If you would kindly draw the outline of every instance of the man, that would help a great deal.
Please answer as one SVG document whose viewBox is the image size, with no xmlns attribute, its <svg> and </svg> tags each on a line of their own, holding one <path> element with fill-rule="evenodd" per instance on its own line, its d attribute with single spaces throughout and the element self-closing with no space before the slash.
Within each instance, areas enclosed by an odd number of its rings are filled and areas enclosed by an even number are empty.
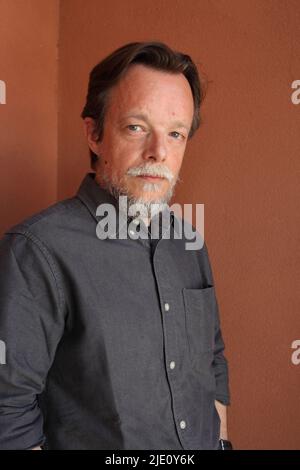
<svg viewBox="0 0 300 470">
<path fill-rule="evenodd" d="M 228 373 L 211 268 L 205 243 L 198 250 L 186 250 L 184 238 L 175 237 L 181 223 L 169 209 L 168 204 L 177 181 L 187 141 L 199 127 L 199 110 L 203 95 L 196 68 L 189 56 L 174 51 L 162 43 L 131 43 L 117 50 L 97 65 L 91 72 L 86 105 L 82 113 L 94 173 L 87 173 L 75 197 L 57 203 L 8 230 L 0 245 L 0 297 L 1 301 L 0 336 L 6 346 L 6 363 L 0 366 L 0 448 L 12 449 L 143 449 L 213 449 L 229 447 L 226 425 L 226 407 L 229 403 Z M 113 207 L 118 217 L 107 237 L 99 236 L 99 225 L 105 218 L 105 209 Z M 128 237 L 118 237 L 124 225 L 120 216 L 124 214 Z M 160 236 L 151 237 L 156 222 Z"/>
</svg>

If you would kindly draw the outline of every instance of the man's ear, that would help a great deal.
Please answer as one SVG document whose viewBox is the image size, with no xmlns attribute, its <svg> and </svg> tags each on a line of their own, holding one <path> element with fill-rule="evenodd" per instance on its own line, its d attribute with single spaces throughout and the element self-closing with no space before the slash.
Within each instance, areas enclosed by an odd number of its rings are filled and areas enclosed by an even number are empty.
<svg viewBox="0 0 300 470">
<path fill-rule="evenodd" d="M 89 147 L 94 153 L 98 155 L 99 151 L 99 142 L 97 142 L 95 132 L 95 127 L 96 127 L 94 119 L 90 117 L 83 118 L 84 132 L 88 142 Z"/>
</svg>

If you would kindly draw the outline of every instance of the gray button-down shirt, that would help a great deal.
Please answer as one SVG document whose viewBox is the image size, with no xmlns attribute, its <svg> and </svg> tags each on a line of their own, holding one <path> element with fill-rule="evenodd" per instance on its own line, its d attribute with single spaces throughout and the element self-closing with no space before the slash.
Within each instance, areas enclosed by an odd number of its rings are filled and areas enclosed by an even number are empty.
<svg viewBox="0 0 300 470">
<path fill-rule="evenodd" d="M 57 203 L 8 230 L 0 243 L 0 339 L 6 348 L 6 356 L 0 365 L 0 449 L 26 449 L 42 443 L 46 449 L 217 449 L 221 423 L 213 400 L 229 405 L 228 371 L 211 268 L 205 243 L 200 250 L 186 250 L 184 240 L 174 238 L 177 219 L 174 215 L 169 224 L 161 221 L 161 238 L 154 240 L 111 237 L 101 241 L 96 235 L 96 227 L 101 217 L 95 216 L 98 204 L 111 203 L 117 208 L 117 201 L 94 181 L 94 173 L 88 173 L 75 196 Z M 140 223 L 141 230 L 147 231 L 146 226 Z M 164 239 L 166 231 L 172 235 Z"/>
</svg>

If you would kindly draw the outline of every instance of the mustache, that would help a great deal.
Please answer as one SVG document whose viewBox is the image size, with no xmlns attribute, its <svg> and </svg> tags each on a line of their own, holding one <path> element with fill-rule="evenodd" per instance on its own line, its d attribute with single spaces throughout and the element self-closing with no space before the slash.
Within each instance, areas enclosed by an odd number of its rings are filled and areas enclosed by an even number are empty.
<svg viewBox="0 0 300 470">
<path fill-rule="evenodd" d="M 126 173 L 127 175 L 132 176 L 139 176 L 143 175 L 148 176 L 153 176 L 165 178 L 170 182 L 174 179 L 174 174 L 165 165 L 159 164 L 155 165 L 151 164 L 146 164 L 146 165 L 135 167 L 130 168 Z"/>
</svg>

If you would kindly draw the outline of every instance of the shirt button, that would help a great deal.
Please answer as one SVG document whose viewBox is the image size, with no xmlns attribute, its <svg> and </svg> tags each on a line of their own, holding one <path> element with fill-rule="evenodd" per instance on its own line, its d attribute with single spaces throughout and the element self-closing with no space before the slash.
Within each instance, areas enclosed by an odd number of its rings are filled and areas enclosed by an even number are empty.
<svg viewBox="0 0 300 470">
<path fill-rule="evenodd" d="M 164 306 L 165 311 L 169 311 L 170 307 L 168 303 L 165 303 Z"/>
<path fill-rule="evenodd" d="M 175 361 L 171 361 L 169 365 L 170 367 L 170 369 L 174 369 L 175 367 Z"/>
<path fill-rule="evenodd" d="M 186 423 L 183 419 L 181 422 L 180 420 L 180 427 L 181 429 L 185 429 L 186 427 Z"/>
</svg>

